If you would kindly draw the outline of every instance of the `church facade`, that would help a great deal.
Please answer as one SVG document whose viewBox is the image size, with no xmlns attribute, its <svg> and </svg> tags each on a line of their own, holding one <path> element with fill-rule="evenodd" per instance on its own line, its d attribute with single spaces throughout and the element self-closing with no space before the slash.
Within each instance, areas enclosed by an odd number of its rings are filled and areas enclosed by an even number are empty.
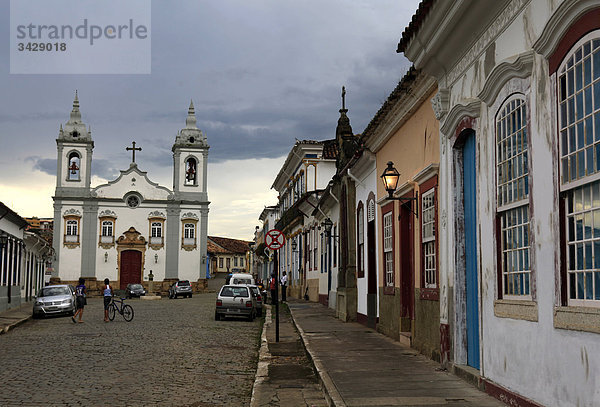
<svg viewBox="0 0 600 407">
<path fill-rule="evenodd" d="M 125 289 L 128 283 L 146 284 L 152 279 L 154 292 L 164 292 L 173 281 L 188 279 L 196 291 L 205 288 L 207 266 L 206 253 L 209 204 L 207 192 L 207 168 L 208 146 L 206 137 L 197 126 L 193 103 L 189 108 L 185 128 L 179 131 L 172 146 L 173 158 L 173 190 L 152 182 L 144 171 L 140 170 L 135 162 L 135 152 L 142 150 L 134 144 L 126 149 L 132 151 L 132 163 L 115 180 L 95 187 L 91 186 L 92 155 L 94 146 L 91 131 L 82 121 L 78 98 L 76 93 L 69 121 L 60 128 L 57 143 L 57 178 L 54 199 L 54 226 L 53 243 L 55 254 L 53 282 L 74 283 L 81 277 L 86 278 L 86 283 L 93 291 L 107 277 L 115 288 Z"/>
</svg>

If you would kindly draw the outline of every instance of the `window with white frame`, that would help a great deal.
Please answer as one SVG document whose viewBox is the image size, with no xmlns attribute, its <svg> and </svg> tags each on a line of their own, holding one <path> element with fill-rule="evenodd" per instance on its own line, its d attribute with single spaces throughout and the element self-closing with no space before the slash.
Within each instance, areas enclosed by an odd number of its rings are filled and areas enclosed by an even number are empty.
<svg viewBox="0 0 600 407">
<path fill-rule="evenodd" d="M 357 214 L 357 268 L 358 266 L 357 275 L 358 278 L 364 277 L 364 209 L 361 201 L 358 207 Z"/>
<path fill-rule="evenodd" d="M 312 235 L 310 229 L 307 234 L 306 245 L 306 253 L 308 265 L 308 270 L 312 270 L 311 251 L 311 239 Z"/>
<path fill-rule="evenodd" d="M 421 215 L 422 245 L 424 268 L 423 266 L 425 288 L 437 288 L 436 260 L 435 221 L 435 189 L 433 188 L 428 191 L 423 193 L 421 197 L 422 217 Z"/>
<path fill-rule="evenodd" d="M 195 246 L 196 244 L 196 224 L 192 222 L 184 222 L 183 225 L 183 243 L 182 241 L 183 246 Z"/>
<path fill-rule="evenodd" d="M 79 218 L 65 218 L 65 230 L 64 243 L 79 243 Z"/>
<path fill-rule="evenodd" d="M 150 243 L 153 244 L 161 244 L 162 242 L 163 231 L 162 233 L 163 226 L 163 223 L 160 221 L 152 221 L 151 224 L 151 234 Z"/>
<path fill-rule="evenodd" d="M 561 191 L 566 200 L 565 210 L 566 234 L 565 238 L 566 252 L 566 278 L 568 305 L 600 307 L 600 63 L 600 30 L 588 34 L 578 41 L 564 59 L 558 70 L 557 78 L 561 184 Z"/>
<path fill-rule="evenodd" d="M 498 227 L 501 231 L 499 240 L 500 250 L 499 268 L 502 275 L 502 298 L 509 298 L 513 297 L 522 298 L 531 298 L 530 238 L 528 146 L 527 115 L 527 107 L 523 95 L 517 94 L 510 97 L 501 107 L 496 118 L 496 153 L 497 209 Z"/>
<path fill-rule="evenodd" d="M 234 257 L 234 267 L 238 267 L 238 257 Z"/>
<path fill-rule="evenodd" d="M 339 237 L 333 239 L 333 267 L 337 267 L 338 247 L 338 243 Z M 336 224 L 333 228 L 333 236 L 338 236 L 337 231 L 337 226 Z"/>
<path fill-rule="evenodd" d="M 106 219 L 101 221 L 101 231 L 100 242 L 103 243 L 113 243 L 114 241 L 114 220 L 110 219 Z"/>
<path fill-rule="evenodd" d="M 240 264 L 240 267 L 244 267 L 244 258 L 240 258 L 239 260 Z"/>
<path fill-rule="evenodd" d="M 318 256 L 318 230 L 314 228 L 313 229 L 313 233 L 314 237 L 313 242 L 314 242 L 313 249 L 313 259 L 314 269 L 317 270 L 318 268 L 318 260 L 317 262 Z"/>
<path fill-rule="evenodd" d="M 221 257 L 219 257 L 219 267 L 221 270 L 224 266 L 223 262 L 223 258 Z"/>
<path fill-rule="evenodd" d="M 383 214 L 383 245 L 385 272 L 385 281 L 386 287 L 393 287 L 394 283 L 394 268 L 393 245 L 393 222 L 392 211 Z"/>
</svg>

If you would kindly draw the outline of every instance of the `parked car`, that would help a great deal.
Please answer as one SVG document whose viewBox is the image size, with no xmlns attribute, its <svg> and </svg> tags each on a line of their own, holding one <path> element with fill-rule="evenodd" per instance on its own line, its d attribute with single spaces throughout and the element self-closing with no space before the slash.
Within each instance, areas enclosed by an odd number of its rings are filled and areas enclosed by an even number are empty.
<svg viewBox="0 0 600 407">
<path fill-rule="evenodd" d="M 145 296 L 146 292 L 144 288 L 141 284 L 128 284 L 126 288 L 126 298 L 131 298 L 136 297 Z"/>
<path fill-rule="evenodd" d="M 256 300 L 249 287 L 244 285 L 224 285 L 221 288 L 217 296 L 215 314 L 215 320 L 218 321 L 222 318 L 229 316 L 244 317 L 250 321 L 254 320 L 256 313 Z"/>
<path fill-rule="evenodd" d="M 229 278 L 229 282 L 226 283 L 232 285 L 245 284 L 250 284 L 254 285 L 255 281 L 252 275 L 248 273 L 233 273 Z"/>
<path fill-rule="evenodd" d="M 187 280 L 181 280 L 172 284 L 169 288 L 168 293 L 168 297 L 171 299 L 179 297 L 177 296 L 182 296 L 192 298 L 192 288 L 190 282 Z"/>
<path fill-rule="evenodd" d="M 262 316 L 263 310 L 263 296 L 259 287 L 255 285 L 247 285 L 250 289 L 252 293 L 254 296 L 256 304 L 256 315 L 258 316 Z"/>
<path fill-rule="evenodd" d="M 33 317 L 37 317 L 58 314 L 65 314 L 74 315 L 75 309 L 75 293 L 73 287 L 68 285 L 52 285 L 41 288 L 35 297 L 33 308 Z"/>
</svg>

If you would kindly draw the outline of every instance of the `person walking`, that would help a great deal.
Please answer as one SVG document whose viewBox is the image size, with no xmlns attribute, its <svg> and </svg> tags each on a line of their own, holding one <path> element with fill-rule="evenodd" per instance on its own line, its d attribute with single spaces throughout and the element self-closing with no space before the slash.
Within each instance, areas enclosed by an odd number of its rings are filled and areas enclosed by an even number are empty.
<svg viewBox="0 0 600 407">
<path fill-rule="evenodd" d="M 103 292 L 104 306 L 104 322 L 109 322 L 108 313 L 108 308 L 111 302 L 113 294 L 113 292 L 112 288 L 109 283 L 109 279 L 105 277 L 104 282 Z"/>
<path fill-rule="evenodd" d="M 271 273 L 271 277 L 270 279 L 269 286 L 271 294 L 271 304 L 274 305 L 275 305 L 277 300 L 278 300 L 277 296 L 276 285 L 276 281 L 274 273 Z"/>
<path fill-rule="evenodd" d="M 83 323 L 82 318 L 84 307 L 86 304 L 86 294 L 87 294 L 86 290 L 85 281 L 81 276 L 75 290 L 76 298 L 76 310 L 72 318 L 72 322 L 76 324 L 76 317 L 79 317 L 78 323 Z"/>
<path fill-rule="evenodd" d="M 282 275 L 280 280 L 281 286 L 281 294 L 282 302 L 286 302 L 286 296 L 287 280 L 287 276 L 286 271 L 283 271 L 283 275 Z"/>
</svg>

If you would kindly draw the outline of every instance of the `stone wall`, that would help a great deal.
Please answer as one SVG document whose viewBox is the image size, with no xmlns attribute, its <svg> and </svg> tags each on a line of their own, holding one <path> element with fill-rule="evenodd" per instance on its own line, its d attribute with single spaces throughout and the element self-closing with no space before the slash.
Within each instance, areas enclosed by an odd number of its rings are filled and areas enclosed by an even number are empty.
<svg viewBox="0 0 600 407">
<path fill-rule="evenodd" d="M 440 314 L 439 301 L 435 300 L 426 300 L 420 298 L 421 288 L 415 288 L 415 312 L 413 346 L 423 354 L 440 363 Z"/>
<path fill-rule="evenodd" d="M 400 312 L 401 308 L 400 299 L 400 290 L 398 287 L 394 287 L 394 295 L 384 295 L 383 291 L 383 287 L 379 287 L 379 322 L 377 326 L 377 330 L 385 335 L 394 339 L 395 340 L 399 340 L 400 325 Z"/>
</svg>

